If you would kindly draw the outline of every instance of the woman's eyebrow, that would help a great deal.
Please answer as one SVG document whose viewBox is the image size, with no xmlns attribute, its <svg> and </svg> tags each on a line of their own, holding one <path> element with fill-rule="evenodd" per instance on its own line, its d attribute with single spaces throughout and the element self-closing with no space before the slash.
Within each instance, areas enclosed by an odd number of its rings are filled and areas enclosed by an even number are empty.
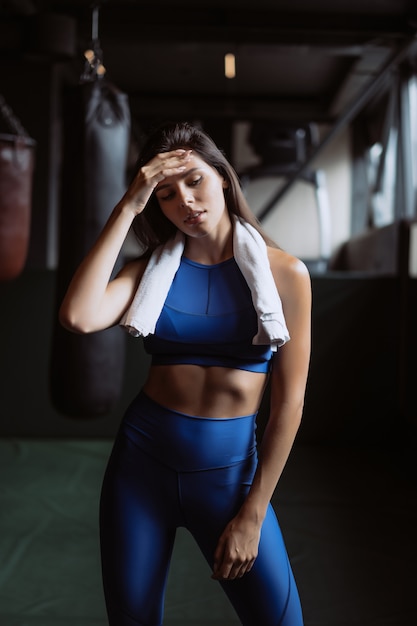
<svg viewBox="0 0 417 626">
<path fill-rule="evenodd" d="M 195 167 L 180 174 L 179 176 L 182 180 L 184 178 L 195 171 L 199 169 L 198 167 Z M 159 185 L 155 188 L 155 192 L 156 192 L 169 187 L 172 186 L 173 183 L 168 183 Z"/>
</svg>

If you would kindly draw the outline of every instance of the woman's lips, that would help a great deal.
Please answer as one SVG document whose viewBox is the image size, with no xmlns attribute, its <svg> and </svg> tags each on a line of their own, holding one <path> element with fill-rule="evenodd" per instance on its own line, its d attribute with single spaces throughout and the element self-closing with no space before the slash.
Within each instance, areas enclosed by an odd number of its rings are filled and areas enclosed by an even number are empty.
<svg viewBox="0 0 417 626">
<path fill-rule="evenodd" d="M 199 222 L 204 211 L 194 211 L 196 212 L 189 213 L 184 221 L 188 224 L 191 225 L 195 224 Z"/>
</svg>

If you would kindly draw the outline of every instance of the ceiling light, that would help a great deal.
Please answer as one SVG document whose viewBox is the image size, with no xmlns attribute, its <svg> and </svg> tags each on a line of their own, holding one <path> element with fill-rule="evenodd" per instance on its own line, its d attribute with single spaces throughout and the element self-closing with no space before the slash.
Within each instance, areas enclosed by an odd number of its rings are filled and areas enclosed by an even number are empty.
<svg viewBox="0 0 417 626">
<path fill-rule="evenodd" d="M 235 78 L 236 74 L 236 70 L 235 55 L 232 53 L 226 53 L 224 59 L 224 67 L 225 77 L 229 79 L 231 79 Z"/>
</svg>

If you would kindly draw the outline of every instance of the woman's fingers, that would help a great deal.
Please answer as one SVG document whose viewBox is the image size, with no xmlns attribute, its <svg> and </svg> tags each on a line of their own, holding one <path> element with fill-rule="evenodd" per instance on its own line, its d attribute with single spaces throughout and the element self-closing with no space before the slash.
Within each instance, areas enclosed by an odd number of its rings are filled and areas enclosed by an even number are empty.
<svg viewBox="0 0 417 626">
<path fill-rule="evenodd" d="M 213 573 L 212 578 L 216 580 L 234 580 L 238 578 L 242 578 L 246 574 L 252 569 L 255 559 L 250 559 L 243 562 L 239 561 L 226 561 L 222 563 L 219 567 L 214 569 Z"/>
<path fill-rule="evenodd" d="M 177 174 L 184 170 L 191 155 L 191 150 L 180 149 L 171 152 L 161 153 L 157 155 L 146 165 L 141 169 L 146 178 L 154 184 L 154 187 L 167 177 Z"/>
<path fill-rule="evenodd" d="M 159 183 L 169 176 L 178 174 L 185 170 L 186 164 L 190 158 L 192 150 L 179 149 L 174 151 L 158 154 L 145 165 L 139 169 L 137 173 L 125 195 L 125 200 L 130 203 L 135 214 L 140 213 L 145 207 L 151 195 Z"/>
<path fill-rule="evenodd" d="M 256 559 L 256 555 L 254 555 L 252 551 L 248 552 L 235 546 L 233 547 L 229 546 L 227 542 L 220 541 L 215 553 L 213 572 L 212 578 L 216 580 L 232 580 L 242 577 L 251 570 Z"/>
</svg>

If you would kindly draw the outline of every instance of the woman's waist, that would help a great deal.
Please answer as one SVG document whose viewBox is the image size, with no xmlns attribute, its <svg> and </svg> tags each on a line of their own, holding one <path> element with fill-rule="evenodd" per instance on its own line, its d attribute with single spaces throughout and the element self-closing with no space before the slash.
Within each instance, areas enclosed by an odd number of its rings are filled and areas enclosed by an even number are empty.
<svg viewBox="0 0 417 626">
<path fill-rule="evenodd" d="M 168 408 L 149 397 L 145 392 L 141 391 L 126 411 L 121 427 L 122 432 L 132 444 L 137 446 L 161 462 L 178 471 L 197 471 L 219 467 L 226 467 L 256 459 L 256 414 L 237 416 L 226 418 L 218 418 L 190 415 Z"/>
<path fill-rule="evenodd" d="M 258 410 L 266 384 L 266 375 L 257 373 L 216 366 L 208 367 L 186 364 L 160 365 L 151 367 L 148 378 L 144 386 L 144 392 L 155 401 L 171 409 L 190 415 L 222 418 L 253 414 Z"/>
</svg>

